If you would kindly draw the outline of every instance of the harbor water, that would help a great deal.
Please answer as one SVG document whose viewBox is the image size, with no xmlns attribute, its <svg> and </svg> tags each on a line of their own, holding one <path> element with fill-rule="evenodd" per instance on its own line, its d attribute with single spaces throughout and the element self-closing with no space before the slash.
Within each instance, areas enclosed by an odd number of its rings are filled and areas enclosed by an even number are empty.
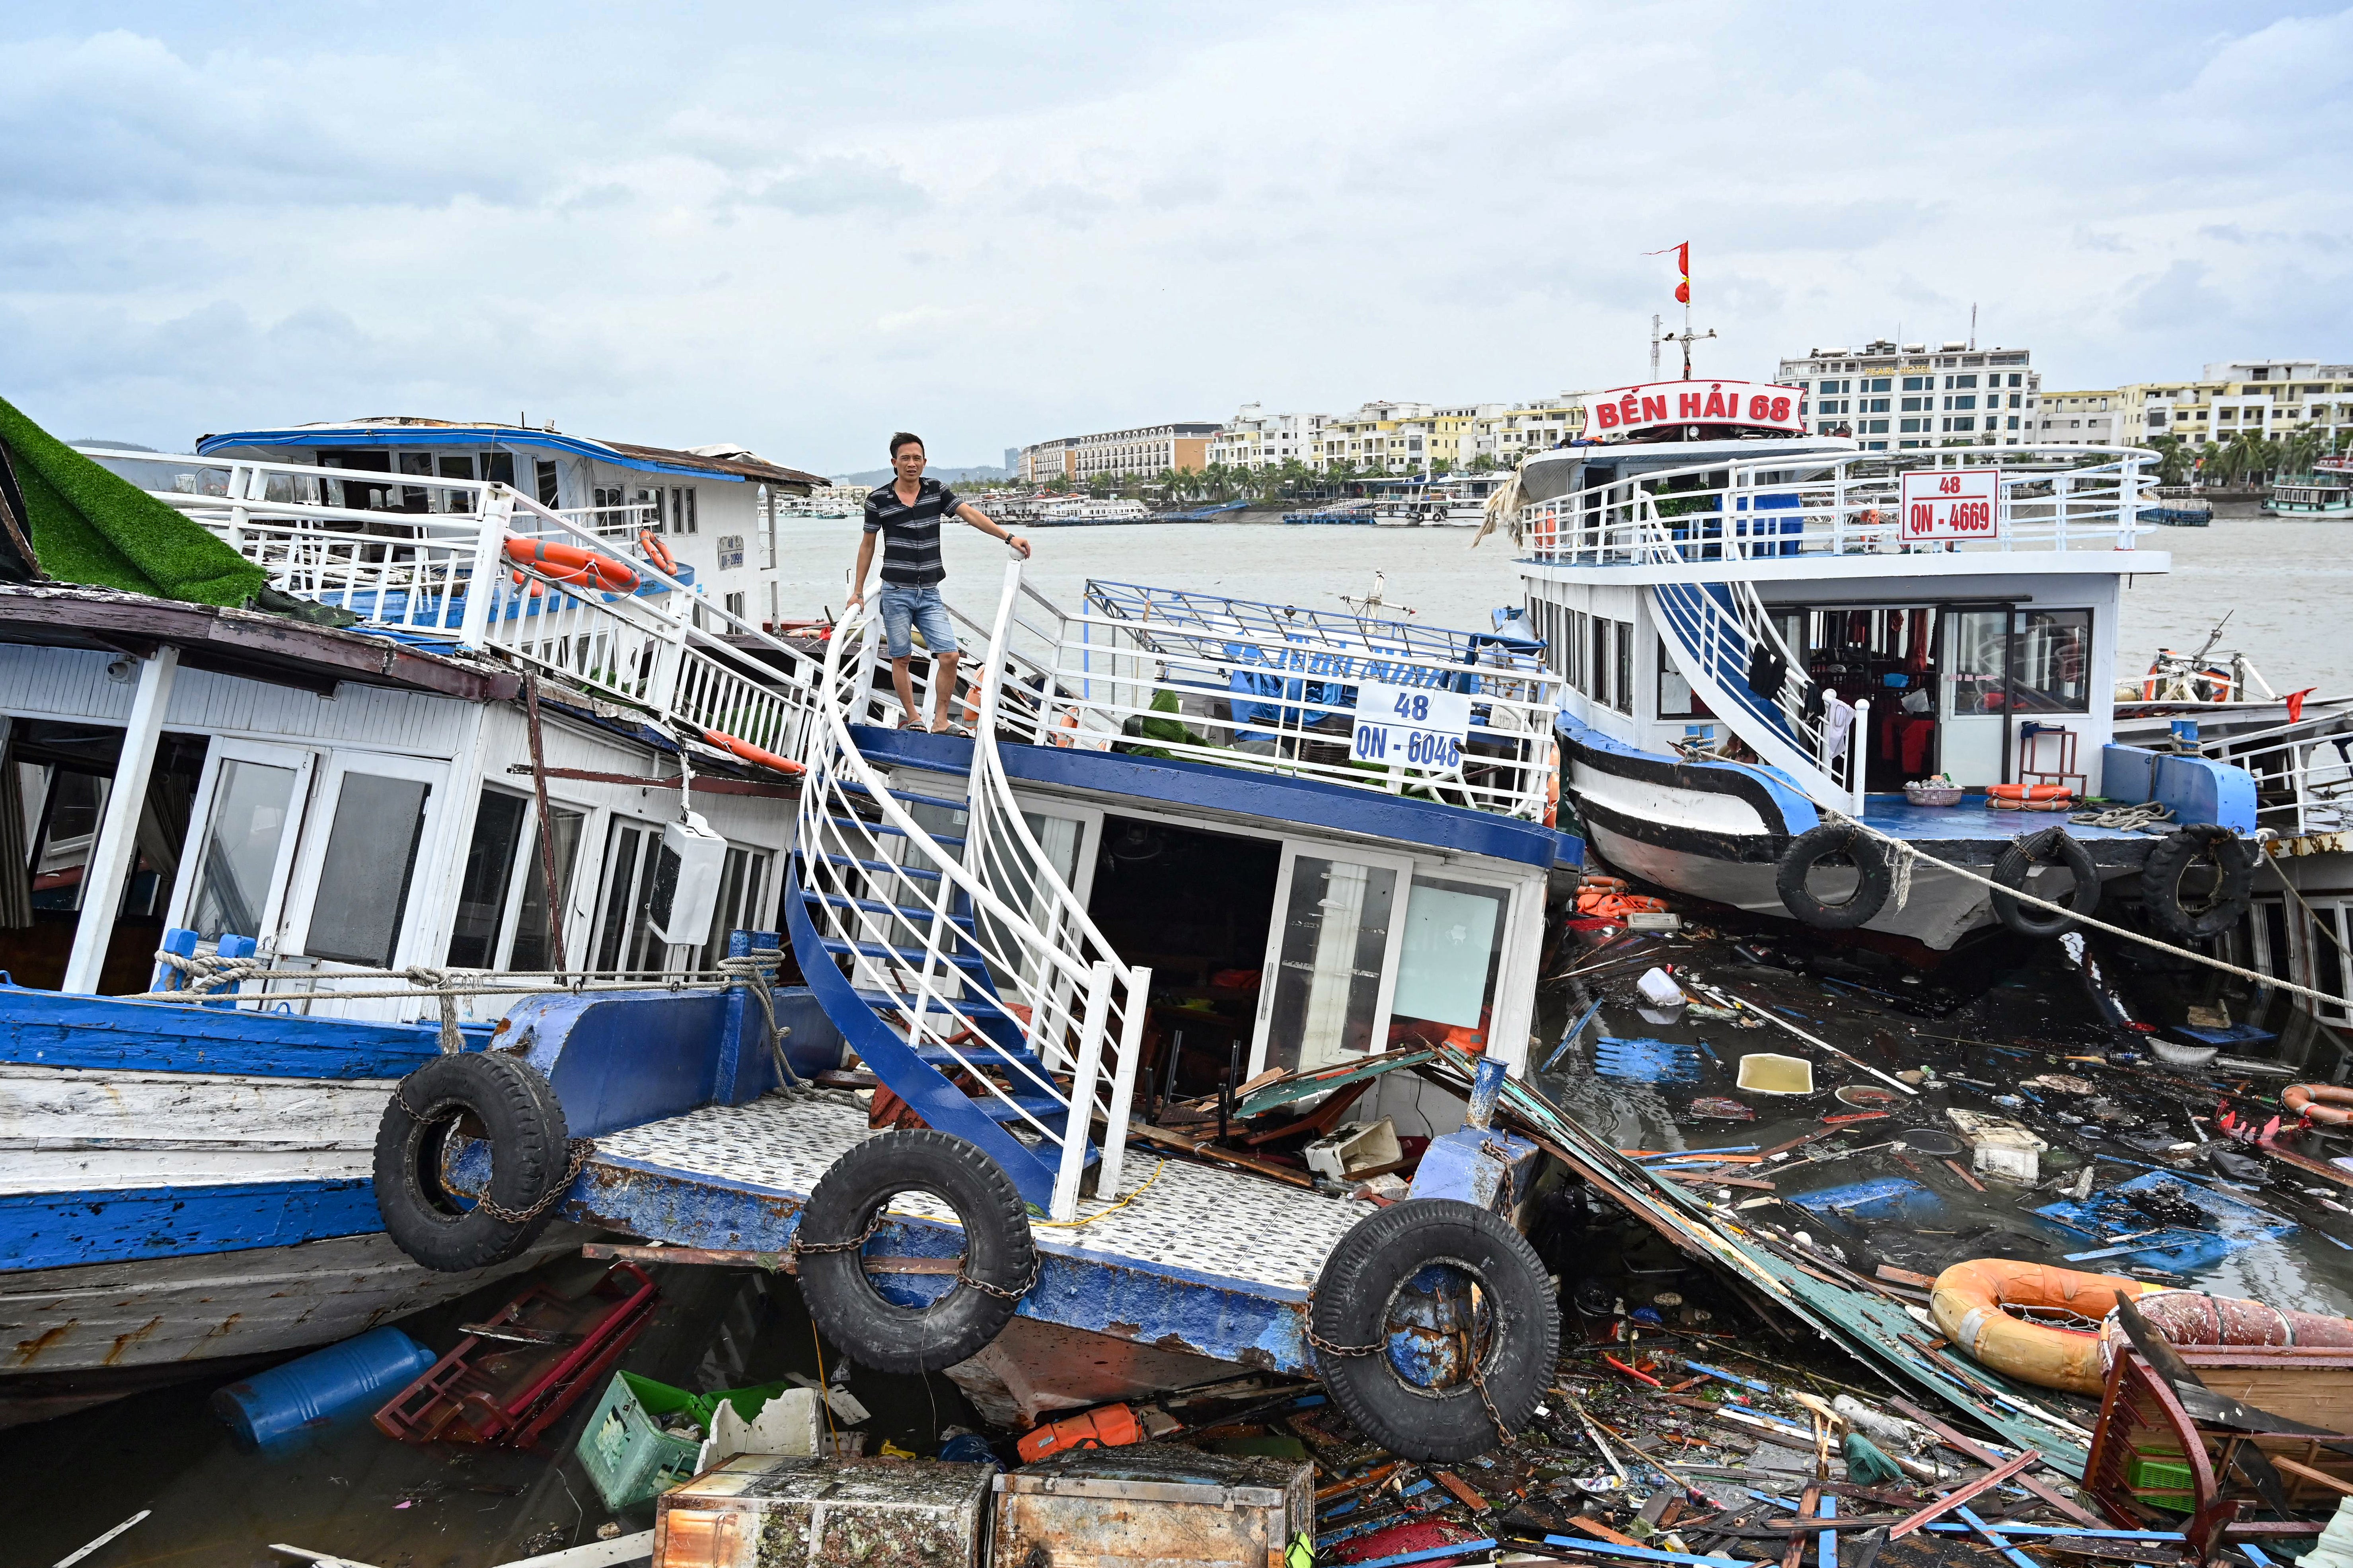
<svg viewBox="0 0 2353 1568">
<path fill-rule="evenodd" d="M 1494 606 L 1520 600 L 1511 541 L 1497 534 L 1472 547 L 1475 529 L 1283 525 L 1270 523 L 1127 524 L 1044 529 L 1030 534 L 1037 556 L 1026 579 L 1065 608 L 1074 608 L 1088 577 L 1145 582 L 1328 610 L 1342 608 L 1337 595 L 1364 596 L 1379 571 L 1392 614 L 1401 605 L 1427 624 L 1483 630 Z M 2324 695 L 2353 691 L 2353 643 L 2333 634 L 2353 583 L 2348 524 L 2220 515 L 2210 529 L 2151 528 L 2141 544 L 2173 555 L 2172 574 L 2135 577 L 2126 590 L 2117 662 L 2120 676 L 2145 670 L 2158 647 L 2193 652 L 2224 611 L 2235 611 L 2216 651 L 2244 651 L 2277 691 L 2316 687 Z M 789 522 L 780 546 L 782 614 L 795 617 L 840 606 L 860 528 L 853 521 Z M 976 618 L 986 613 L 1001 548 L 971 530 L 955 529 L 945 539 L 951 600 Z"/>
</svg>

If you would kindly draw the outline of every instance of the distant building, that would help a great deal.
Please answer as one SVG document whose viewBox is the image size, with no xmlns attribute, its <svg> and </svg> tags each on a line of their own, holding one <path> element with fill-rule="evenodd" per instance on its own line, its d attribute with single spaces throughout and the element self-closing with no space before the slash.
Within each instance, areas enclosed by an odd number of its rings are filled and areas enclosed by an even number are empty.
<svg viewBox="0 0 2353 1568">
<path fill-rule="evenodd" d="M 1433 405 L 1381 400 L 1363 405 L 1352 414 L 1334 416 L 1324 425 L 1312 465 L 1321 471 L 1345 463 L 1361 469 L 1384 468 L 1396 472 L 1422 472 L 1442 459 L 1452 466 L 1459 457 L 1461 416 L 1459 410 L 1441 411 Z"/>
<path fill-rule="evenodd" d="M 1476 405 L 1464 423 L 1457 468 L 1472 468 L 1483 457 L 1494 468 L 1515 468 L 1525 455 L 1557 446 L 1584 432 L 1586 415 L 1584 393 L 1564 392 L 1554 397 L 1509 405 L 1491 404 Z"/>
<path fill-rule="evenodd" d="M 1209 422 L 1178 422 L 1049 440 L 1021 449 L 1016 471 L 1018 478 L 1039 484 L 1059 478 L 1082 482 L 1098 478 L 1151 478 L 1165 470 L 1203 469 L 1208 464 L 1208 447 L 1221 428 Z"/>
<path fill-rule="evenodd" d="M 2044 391 L 2042 395 L 2033 437 L 2038 443 L 2109 446 L 2117 444 L 2116 434 L 2116 406 L 2121 397 L 2118 390 Z"/>
<path fill-rule="evenodd" d="M 1004 459 L 1003 466 L 1005 473 L 1008 477 L 1019 477 L 1021 447 L 1008 447 L 1004 449 Z"/>
<path fill-rule="evenodd" d="M 1208 463 L 1230 468 L 1255 468 L 1278 467 L 1288 461 L 1312 462 L 1329 416 L 1308 413 L 1267 415 L 1260 403 L 1244 404 L 1213 440 L 1208 447 Z"/>
<path fill-rule="evenodd" d="M 2353 427 L 2353 365 L 2277 360 L 2208 363 L 2198 380 L 2134 384 L 2117 389 L 2115 406 L 2116 439 L 2123 444 L 2143 444 L 2158 436 L 2177 436 L 2195 447 L 2249 432 L 2272 437 L 2318 429 L 2334 443 L 2339 431 Z"/>
<path fill-rule="evenodd" d="M 1957 340 L 1937 346 L 1876 340 L 1857 347 L 1820 348 L 1780 360 L 1776 380 L 1804 391 L 1815 434 L 1850 434 L 1867 450 L 1900 449 L 1953 445 L 2016 445 L 2034 439 L 2040 382 L 2027 350 L 2004 348 L 1977 350 Z"/>
</svg>

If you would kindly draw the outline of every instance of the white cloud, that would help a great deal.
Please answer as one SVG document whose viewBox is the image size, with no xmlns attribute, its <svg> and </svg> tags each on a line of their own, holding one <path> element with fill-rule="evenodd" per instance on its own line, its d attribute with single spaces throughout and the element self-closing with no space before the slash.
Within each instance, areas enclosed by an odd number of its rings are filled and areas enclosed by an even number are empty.
<svg viewBox="0 0 2353 1568">
<path fill-rule="evenodd" d="M 1956 336 L 1978 302 L 1985 338 L 2029 343 L 2057 383 L 2167 375 L 2248 351 L 2353 357 L 2347 152 L 2333 132 L 2353 95 L 2353 18 L 2243 5 L 2223 19 L 2184 4 L 1978 6 L 1965 14 L 1682 0 L 1630 5 L 1223 5 L 1171 11 L 980 4 L 831 10 L 462 10 L 428 2 L 398 13 L 159 13 L 107 33 L 1 35 L 0 392 L 54 426 L 178 445 L 203 430 L 372 413 L 519 412 L 591 434 L 690 445 L 724 436 L 809 468 L 865 468 L 877 432 L 921 422 L 944 462 L 978 461 L 1039 436 L 1167 417 L 1218 417 L 1240 400 L 1339 410 L 1367 397 L 1518 398 L 1638 374 L 1651 312 L 1675 314 L 1663 245 L 1692 241 L 1704 367 L 1762 374 L 1782 351 L 1881 333 Z"/>
</svg>

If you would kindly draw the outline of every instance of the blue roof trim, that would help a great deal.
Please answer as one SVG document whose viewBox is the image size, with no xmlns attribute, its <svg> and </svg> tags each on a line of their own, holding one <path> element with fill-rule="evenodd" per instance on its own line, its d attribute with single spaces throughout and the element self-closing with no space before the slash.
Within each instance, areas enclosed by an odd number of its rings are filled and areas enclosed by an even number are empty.
<svg viewBox="0 0 2353 1568">
<path fill-rule="evenodd" d="M 357 426 L 233 432 L 206 437 L 195 446 L 198 456 L 252 447 L 434 447 L 473 446 L 543 449 L 588 458 L 617 468 L 733 483 L 751 482 L 744 477 L 705 468 L 673 465 L 626 455 L 601 443 L 581 437 L 502 426 Z M 427 476 L 412 476 L 428 483 Z"/>
<path fill-rule="evenodd" d="M 1549 869 L 1562 850 L 1565 836 L 1538 823 L 1343 785 L 1187 761 L 1147 759 L 1076 749 L 1007 744 L 1001 752 L 1009 778 L 1182 807 L 1201 807 L 1496 858 Z M 860 750 L 871 760 L 956 773 L 968 772 L 974 742 L 949 736 L 853 725 Z"/>
</svg>

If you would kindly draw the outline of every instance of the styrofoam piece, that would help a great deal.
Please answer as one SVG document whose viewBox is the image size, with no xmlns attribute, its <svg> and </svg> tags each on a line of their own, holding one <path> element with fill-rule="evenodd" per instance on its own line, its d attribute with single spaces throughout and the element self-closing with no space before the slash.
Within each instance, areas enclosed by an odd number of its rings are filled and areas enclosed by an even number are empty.
<svg viewBox="0 0 2353 1568">
<path fill-rule="evenodd" d="M 1740 1057 L 1736 1085 L 1744 1091 L 1780 1095 L 1807 1095 L 1815 1091 L 1811 1064 L 1808 1059 L 1773 1053 L 1752 1053 Z"/>
<path fill-rule="evenodd" d="M 1336 1180 L 1345 1180 L 1352 1171 L 1392 1163 L 1404 1157 L 1392 1118 L 1385 1116 L 1375 1122 L 1345 1128 L 1338 1132 L 1307 1144 L 1303 1152 L 1310 1170 Z"/>
<path fill-rule="evenodd" d="M 754 1418 L 747 1422 L 729 1401 L 718 1402 L 711 1434 L 700 1459 L 701 1471 L 742 1453 L 817 1457 L 821 1430 L 817 1393 L 812 1389 L 794 1387 L 770 1398 Z"/>
<path fill-rule="evenodd" d="M 2321 1533 L 2316 1547 L 2298 1560 L 2305 1568 L 2353 1568 L 2353 1496 L 2339 1499 L 2337 1510 Z"/>
<path fill-rule="evenodd" d="M 2039 1155 L 2050 1145 L 2018 1122 L 1960 1109 L 1947 1110 L 1948 1119 L 1969 1139 L 1973 1148 L 1972 1168 L 1979 1174 L 1990 1174 L 2002 1179 L 2031 1184 L 2040 1179 Z"/>
<path fill-rule="evenodd" d="M 1685 994 L 1672 978 L 1662 968 L 1653 967 L 1644 972 L 1637 983 L 1638 988 L 1645 998 L 1656 1006 L 1666 1007 L 1680 1005 L 1686 1001 Z"/>
</svg>

